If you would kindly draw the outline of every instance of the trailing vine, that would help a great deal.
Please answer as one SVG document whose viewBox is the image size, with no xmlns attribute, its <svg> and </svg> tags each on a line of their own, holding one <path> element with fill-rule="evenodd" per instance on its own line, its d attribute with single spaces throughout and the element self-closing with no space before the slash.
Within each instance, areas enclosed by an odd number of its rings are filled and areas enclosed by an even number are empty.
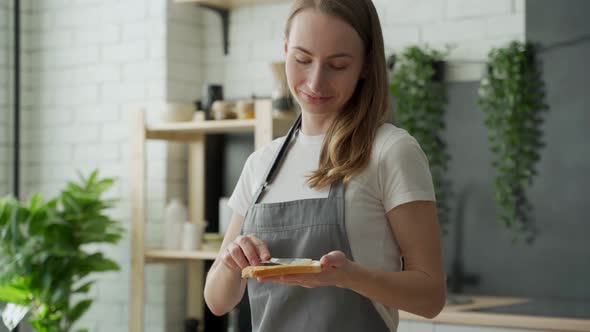
<svg viewBox="0 0 590 332">
<path fill-rule="evenodd" d="M 532 242 L 538 233 L 532 216 L 532 205 L 527 196 L 527 190 L 532 186 L 534 178 L 537 174 L 536 165 L 540 159 L 540 151 L 544 145 L 542 135 L 543 114 L 548 108 L 545 102 L 545 87 L 535 54 L 534 44 L 514 41 L 506 47 L 491 50 L 488 56 L 488 64 L 487 77 L 482 81 L 479 92 L 478 103 L 485 114 L 485 125 L 488 129 L 487 137 L 493 157 L 492 165 L 496 172 L 494 179 L 495 199 L 501 211 L 498 219 L 507 227 L 514 232 L 514 241 L 524 237 L 527 242 Z"/>
<path fill-rule="evenodd" d="M 446 177 L 450 158 L 442 134 L 445 128 L 445 108 L 447 101 L 447 93 L 442 80 L 445 54 L 425 47 L 411 46 L 404 50 L 399 57 L 394 57 L 391 66 L 395 66 L 390 87 L 396 103 L 395 122 L 416 138 L 429 160 L 437 201 L 438 218 L 445 234 L 450 217 L 450 206 L 449 202 L 452 195 L 450 180 Z"/>
</svg>

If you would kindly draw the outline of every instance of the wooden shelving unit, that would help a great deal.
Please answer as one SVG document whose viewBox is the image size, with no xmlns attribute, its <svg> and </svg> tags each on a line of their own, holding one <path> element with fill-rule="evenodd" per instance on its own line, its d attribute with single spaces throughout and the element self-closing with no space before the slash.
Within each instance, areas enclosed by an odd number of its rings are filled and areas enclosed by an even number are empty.
<svg viewBox="0 0 590 332">
<path fill-rule="evenodd" d="M 187 185 L 189 186 L 188 208 L 190 220 L 197 223 L 204 221 L 205 173 L 205 142 L 207 134 L 212 133 L 254 132 L 255 149 L 269 142 L 276 136 L 284 135 L 294 120 L 295 114 L 279 118 L 273 117 L 271 100 L 257 100 L 255 104 L 255 119 L 241 120 L 201 120 L 186 122 L 155 124 L 146 124 L 144 111 L 138 110 L 134 118 L 132 138 L 132 211 L 131 240 L 131 302 L 129 327 L 131 332 L 143 332 L 145 288 L 145 265 L 149 263 L 162 263 L 183 262 L 187 264 L 188 276 L 187 290 L 189 295 L 187 302 L 187 317 L 194 317 L 203 321 L 204 306 L 203 295 L 203 260 L 214 260 L 218 250 L 205 247 L 201 250 L 189 251 L 164 250 L 155 248 L 145 248 L 145 215 L 146 141 L 151 140 L 160 140 L 184 142 L 189 145 L 189 161 Z"/>
</svg>

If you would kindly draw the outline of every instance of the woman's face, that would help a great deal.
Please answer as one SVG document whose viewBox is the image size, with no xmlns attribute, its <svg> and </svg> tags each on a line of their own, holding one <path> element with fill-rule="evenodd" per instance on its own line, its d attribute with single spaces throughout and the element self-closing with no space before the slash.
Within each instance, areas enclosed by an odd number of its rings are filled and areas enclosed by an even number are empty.
<svg viewBox="0 0 590 332">
<path fill-rule="evenodd" d="M 300 12 L 292 19 L 289 37 L 285 42 L 286 64 L 286 73 L 289 87 L 291 92 L 306 113 L 332 115 L 341 110 L 348 101 L 354 92 L 363 69 L 364 59 L 364 49 L 362 40 L 352 26 L 337 17 L 327 15 L 315 10 L 308 9 Z"/>
</svg>

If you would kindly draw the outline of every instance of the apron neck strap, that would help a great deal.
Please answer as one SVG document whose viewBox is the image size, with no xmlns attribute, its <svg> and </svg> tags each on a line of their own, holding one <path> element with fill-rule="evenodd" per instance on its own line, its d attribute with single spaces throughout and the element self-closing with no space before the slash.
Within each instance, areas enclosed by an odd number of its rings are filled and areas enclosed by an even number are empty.
<svg viewBox="0 0 590 332">
<path fill-rule="evenodd" d="M 301 126 L 302 116 L 300 113 L 299 115 L 289 130 L 283 142 L 274 157 L 267 171 L 263 181 L 257 190 L 254 196 L 254 204 L 257 204 L 261 198 L 264 191 L 267 186 L 272 183 L 280 165 L 294 136 L 296 135 Z"/>
<path fill-rule="evenodd" d="M 344 194 L 344 186 L 342 180 L 339 180 L 331 184 L 328 198 L 342 198 Z"/>
<path fill-rule="evenodd" d="M 301 113 L 293 124 L 280 147 L 274 157 L 263 181 L 255 193 L 253 204 L 258 204 L 267 186 L 271 184 L 275 177 L 292 140 L 296 135 L 301 126 Z M 343 197 L 344 191 L 344 187 L 341 180 L 331 184 L 329 195 L 330 198 L 339 198 Z"/>
</svg>

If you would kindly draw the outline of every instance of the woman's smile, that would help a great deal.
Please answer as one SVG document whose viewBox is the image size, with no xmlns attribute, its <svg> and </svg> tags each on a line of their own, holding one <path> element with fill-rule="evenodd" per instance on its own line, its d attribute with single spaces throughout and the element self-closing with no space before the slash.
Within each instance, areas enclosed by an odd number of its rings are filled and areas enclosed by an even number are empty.
<svg viewBox="0 0 590 332">
<path fill-rule="evenodd" d="M 304 100 L 306 103 L 313 104 L 317 105 L 324 104 L 330 101 L 333 98 L 330 96 L 324 96 L 306 92 L 302 90 L 298 90 L 300 95 Z"/>
</svg>

